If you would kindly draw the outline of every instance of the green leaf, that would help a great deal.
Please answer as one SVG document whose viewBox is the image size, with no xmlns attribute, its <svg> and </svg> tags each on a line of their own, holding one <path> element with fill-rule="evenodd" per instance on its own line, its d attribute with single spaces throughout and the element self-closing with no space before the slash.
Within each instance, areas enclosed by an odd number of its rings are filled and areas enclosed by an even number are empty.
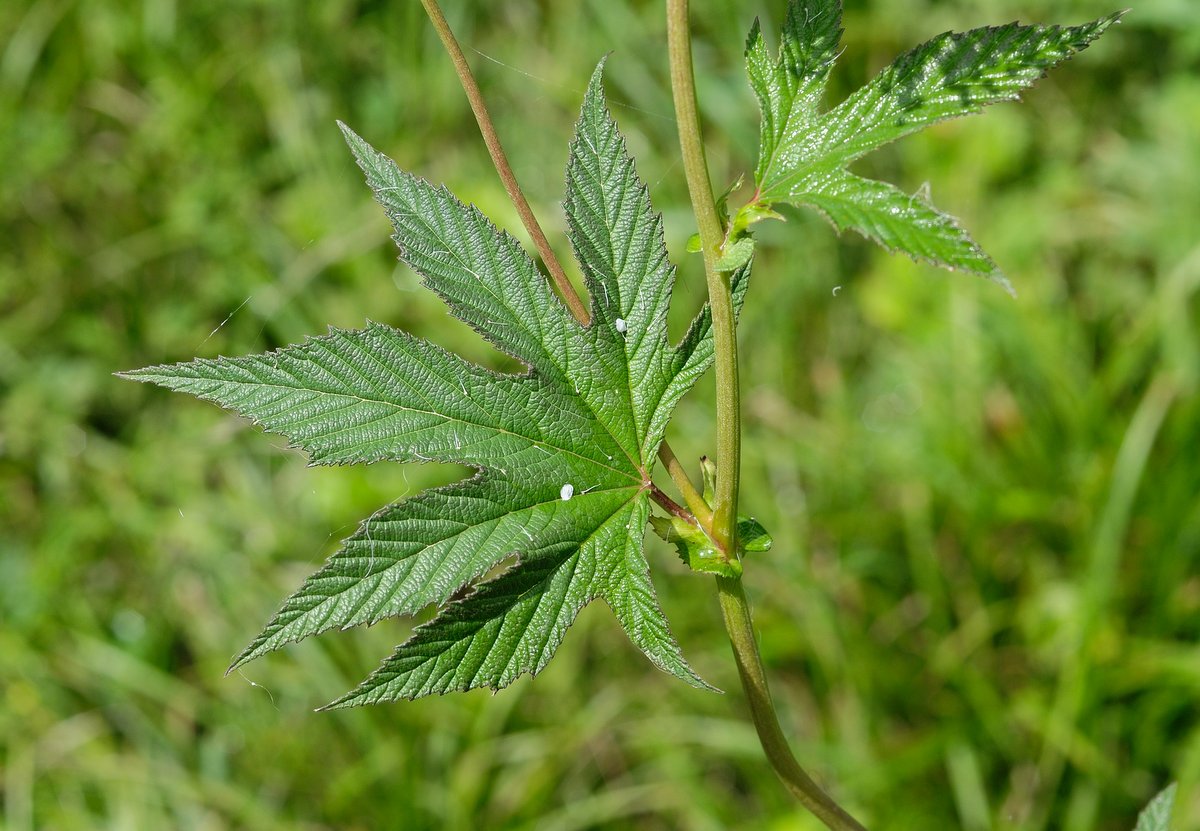
<svg viewBox="0 0 1200 831">
<path fill-rule="evenodd" d="M 788 5 L 778 58 L 772 57 L 765 43 L 757 17 L 748 35 L 745 53 L 750 83 L 759 101 L 762 115 L 760 131 L 760 153 L 754 181 L 761 188 L 778 166 L 787 164 L 777 156 L 786 152 L 797 137 L 806 134 L 817 117 L 817 106 L 836 57 L 841 35 L 842 2 L 791 0 Z"/>
<path fill-rule="evenodd" d="M 754 239 L 749 236 L 743 236 L 730 242 L 725 248 L 722 255 L 718 260 L 717 265 L 718 270 L 725 272 L 733 271 L 747 265 L 751 261 L 754 251 Z"/>
<path fill-rule="evenodd" d="M 983 275 L 1010 288 L 995 264 L 957 223 L 918 195 L 906 195 L 889 185 L 853 176 L 844 169 L 849 163 L 882 145 L 944 119 L 979 112 L 987 104 L 1016 99 L 1020 91 L 1042 78 L 1047 70 L 1085 48 L 1122 16 L 1118 13 L 1076 27 L 1007 25 L 943 34 L 901 56 L 864 87 L 827 112 L 819 113 L 818 106 L 839 46 L 841 0 L 790 0 L 778 57 L 771 57 L 756 19 L 745 47 L 748 75 L 762 112 L 756 198 L 744 210 L 758 211 L 780 202 L 817 208 L 840 230 L 852 229 L 890 249 L 933 264 Z"/>
<path fill-rule="evenodd" d="M 681 561 L 695 572 L 717 574 L 728 577 L 740 577 L 743 571 L 741 561 L 747 553 L 769 551 L 774 541 L 762 525 L 754 517 L 739 516 L 738 521 L 736 557 L 727 558 L 701 526 L 691 517 L 672 516 L 668 517 L 650 517 L 652 528 L 661 539 L 676 546 Z M 716 464 L 706 456 L 700 459 L 703 488 L 702 497 L 711 509 L 715 496 Z"/>
<path fill-rule="evenodd" d="M 680 560 L 693 571 L 737 578 L 742 575 L 743 571 L 739 558 L 727 559 L 703 530 L 693 522 L 683 518 L 673 516 L 668 518 L 655 516 L 650 518 L 651 525 L 656 534 L 665 541 L 676 546 Z"/>
<path fill-rule="evenodd" d="M 856 176 L 843 169 L 816 176 L 798 185 L 798 192 L 802 192 L 806 203 L 826 216 L 839 231 L 855 230 L 892 252 L 902 252 L 920 260 L 989 276 L 1011 291 L 1009 286 L 994 264 L 952 217 L 939 211 L 921 193 L 909 195 L 889 184 Z"/>
<path fill-rule="evenodd" d="M 752 517 L 741 516 L 738 522 L 738 548 L 743 554 L 749 552 L 765 552 L 770 550 L 773 545 L 773 539 L 759 521 Z"/>
<path fill-rule="evenodd" d="M 715 502 L 716 483 L 717 471 L 715 462 L 707 456 L 702 456 L 700 461 L 701 465 L 702 484 L 703 486 L 702 497 L 707 504 L 711 507 Z"/>
<path fill-rule="evenodd" d="M 652 516 L 649 521 L 655 533 L 664 541 L 675 545 L 681 561 L 692 570 L 701 573 L 712 573 L 730 577 L 740 577 L 743 572 L 741 561 L 746 553 L 769 551 L 773 544 L 773 540 L 762 525 L 752 517 L 739 516 L 738 527 L 738 556 L 730 560 L 724 557 L 710 537 L 693 521 L 680 517 L 662 517 Z"/>
<path fill-rule="evenodd" d="M 1140 814 L 1135 831 L 1169 831 L 1169 827 L 1177 785 L 1172 783 L 1157 795 Z"/>
<path fill-rule="evenodd" d="M 649 513 L 650 470 L 675 404 L 712 362 L 711 318 L 705 308 L 676 347 L 667 341 L 666 320 L 674 275 L 663 244 L 662 226 L 606 107 L 599 66 L 591 80 L 571 147 L 565 204 L 570 236 L 591 296 L 591 323 L 580 327 L 515 240 L 445 190 L 406 173 L 343 125 L 343 131 L 372 189 L 391 219 L 402 258 L 444 299 L 452 313 L 530 369 L 524 376 L 499 375 L 398 330 L 374 322 L 361 331 L 339 331 L 264 355 L 195 361 L 128 372 L 125 376 L 194 394 L 238 412 L 307 452 L 315 463 L 440 461 L 474 466 L 477 476 L 386 507 L 365 522 L 331 559 L 296 591 L 230 668 L 325 630 L 372 623 L 433 605 L 443 607 L 356 689 L 329 706 L 343 707 L 480 687 L 500 688 L 545 666 L 583 605 L 603 598 L 631 639 L 654 664 L 695 686 L 708 687 L 684 661 L 656 598 L 641 545 Z M 734 274 L 735 303 L 741 307 L 749 265 Z M 483 582 L 484 574 L 507 563 L 500 576 Z"/>
</svg>

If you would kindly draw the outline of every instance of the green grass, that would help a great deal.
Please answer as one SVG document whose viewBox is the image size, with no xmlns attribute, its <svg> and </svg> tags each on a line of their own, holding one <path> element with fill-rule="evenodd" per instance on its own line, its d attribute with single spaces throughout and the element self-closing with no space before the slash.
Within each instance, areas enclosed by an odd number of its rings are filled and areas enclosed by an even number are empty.
<svg viewBox="0 0 1200 831">
<path fill-rule="evenodd" d="M 4 828 L 813 829 L 774 782 L 743 712 L 710 581 L 688 575 L 664 545 L 651 550 L 664 603 L 693 665 L 731 695 L 698 693 L 657 672 L 625 643 L 606 609 L 588 609 L 547 671 L 498 695 L 471 694 L 320 716 L 310 711 L 357 682 L 408 630 L 404 621 L 313 640 L 222 678 L 227 660 L 255 634 L 281 598 L 374 508 L 460 472 L 446 468 L 306 469 L 302 457 L 208 405 L 112 379 L 111 372 L 167 360 L 260 351 L 370 318 L 402 326 L 488 364 L 500 360 L 396 264 L 385 226 L 333 124 L 339 117 L 410 169 L 449 185 L 519 233 L 447 63 L 415 3 L 17 2 L 0 4 L 0 516 L 0 781 Z M 776 695 L 799 756 L 874 829 L 1132 829 L 1137 809 L 1170 778 L 1181 781 L 1177 828 L 1200 828 L 1200 403 L 1200 156 L 1200 21 L 1190 3 L 1146 0 L 1111 34 L 1014 105 L 904 141 L 862 167 L 913 189 L 928 181 L 938 205 L 962 217 L 1020 291 L 1015 303 L 993 286 L 891 258 L 803 213 L 763 232 L 764 245 L 741 331 L 747 424 L 744 503 L 776 536 L 746 577 Z M 519 175 L 559 246 L 565 146 L 590 68 L 610 49 L 609 91 L 681 262 L 680 323 L 704 298 L 699 263 L 682 252 L 691 229 L 666 83 L 661 3 L 511 1 L 451 16 L 476 65 Z M 940 31 L 1014 19 L 1075 22 L 1113 10 L 1101 0 L 873 0 L 848 4 L 847 49 L 832 83 L 843 94 L 901 51 Z M 716 180 L 751 169 L 757 117 L 740 69 L 741 38 L 754 12 L 774 21 L 783 4 L 697 3 L 699 79 Z M 685 459 L 711 449 L 711 380 L 683 404 L 670 440 Z"/>
</svg>

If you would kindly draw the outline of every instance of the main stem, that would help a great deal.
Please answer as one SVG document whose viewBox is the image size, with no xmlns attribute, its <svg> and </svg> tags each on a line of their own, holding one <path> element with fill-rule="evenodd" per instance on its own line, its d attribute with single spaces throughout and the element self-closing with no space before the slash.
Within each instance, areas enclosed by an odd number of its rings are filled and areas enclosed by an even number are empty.
<svg viewBox="0 0 1200 831">
<path fill-rule="evenodd" d="M 743 688 L 761 744 L 768 759 L 788 790 L 808 809 L 834 831 L 865 831 L 864 827 L 827 795 L 798 764 L 782 731 L 771 697 L 754 633 L 749 607 L 740 578 L 717 577 L 719 600 L 739 671 Z"/>
<path fill-rule="evenodd" d="M 718 269 L 724 235 L 713 197 L 698 115 L 691 49 L 688 0 L 667 0 L 668 41 L 671 81 L 685 173 L 701 240 L 713 322 L 717 393 L 718 457 L 713 529 L 716 540 L 732 556 L 736 556 L 736 525 L 740 467 L 740 410 L 735 322 L 729 274 Z M 719 600 L 744 691 L 765 755 L 789 791 L 833 831 L 866 831 L 862 826 L 827 795 L 799 765 L 785 738 L 771 697 L 741 579 L 717 576 Z"/>
<path fill-rule="evenodd" d="M 713 326 L 717 399 L 717 477 L 713 510 L 713 539 L 730 556 L 736 556 L 737 503 L 740 468 L 740 405 L 735 321 L 729 273 L 718 269 L 724 233 L 713 198 L 697 110 L 687 0 L 667 0 L 668 42 L 671 81 L 685 174 L 701 241 Z"/>
<path fill-rule="evenodd" d="M 571 284 L 521 189 L 503 148 L 478 84 L 457 40 L 436 0 L 422 0 L 422 4 L 443 45 L 451 59 L 473 112 L 494 166 L 513 205 L 539 253 L 554 283 L 572 314 L 581 325 L 588 326 L 590 315 L 583 300 Z M 659 457 L 695 515 L 704 527 L 710 527 L 712 520 L 708 508 L 665 440 L 659 446 Z"/>
</svg>

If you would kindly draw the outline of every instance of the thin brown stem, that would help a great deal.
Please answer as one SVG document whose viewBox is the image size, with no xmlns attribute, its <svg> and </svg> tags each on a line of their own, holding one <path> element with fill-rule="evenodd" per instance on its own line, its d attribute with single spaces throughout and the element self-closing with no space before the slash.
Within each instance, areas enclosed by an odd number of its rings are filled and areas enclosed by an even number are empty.
<svg viewBox="0 0 1200 831">
<path fill-rule="evenodd" d="M 584 326 L 590 322 L 590 315 L 584 302 L 571 283 L 547 239 L 537 219 L 517 182 L 472 71 L 436 0 L 420 0 L 453 63 L 476 119 L 489 153 L 510 199 L 522 221 L 560 294 L 574 317 Z"/>
<path fill-rule="evenodd" d="M 584 302 L 571 284 L 521 189 L 504 151 L 480 90 L 468 63 L 436 0 L 422 0 L 422 4 L 452 61 L 476 119 L 495 168 L 514 207 L 522 220 L 563 299 L 578 322 L 585 327 L 591 320 Z M 665 459 L 676 458 L 665 441 L 660 446 L 659 455 L 664 461 L 670 475 L 697 517 L 706 516 L 705 527 L 710 528 L 713 520 L 711 513 L 677 460 L 673 467 Z"/>
<path fill-rule="evenodd" d="M 649 489 L 651 499 L 654 501 L 667 512 L 692 524 L 695 524 L 695 517 L 691 514 L 682 506 L 677 503 L 655 485 L 652 482 Z"/>
</svg>

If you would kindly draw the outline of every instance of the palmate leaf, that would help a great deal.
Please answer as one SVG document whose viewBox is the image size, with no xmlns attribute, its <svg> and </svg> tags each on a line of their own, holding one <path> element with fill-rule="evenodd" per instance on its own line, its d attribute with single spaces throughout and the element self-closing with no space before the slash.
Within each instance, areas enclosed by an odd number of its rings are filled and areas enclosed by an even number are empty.
<svg viewBox="0 0 1200 831">
<path fill-rule="evenodd" d="M 852 229 L 888 248 L 937 265 L 983 275 L 1009 288 L 1005 277 L 965 230 L 919 195 L 908 195 L 888 184 L 854 176 L 844 169 L 854 160 L 887 143 L 944 119 L 980 112 L 985 105 L 1017 98 L 1020 91 L 1036 82 L 1050 68 L 1085 48 L 1121 17 L 1120 12 L 1080 26 L 1023 26 L 1016 23 L 941 35 L 899 57 L 878 76 L 839 105 L 823 113 L 817 109 L 839 47 L 842 6 L 840 0 L 789 0 L 778 57 L 770 55 L 756 19 L 746 43 L 747 74 L 762 111 L 756 196 L 749 207 L 760 212 L 780 202 L 817 208 L 840 230 Z"/>
<path fill-rule="evenodd" d="M 695 686 L 707 686 L 684 661 L 657 601 L 642 548 L 649 512 L 650 471 L 674 405 L 713 361 L 708 309 L 702 311 L 678 347 L 667 341 L 666 319 L 674 275 L 663 244 L 661 224 L 606 107 L 599 66 L 590 82 L 570 151 L 565 205 L 571 238 L 591 295 L 591 323 L 579 326 L 516 241 L 448 192 L 404 172 L 343 125 L 343 131 L 373 191 L 392 222 L 401 255 L 446 302 L 451 312 L 531 369 L 523 376 L 498 375 L 413 336 L 377 323 L 359 331 L 336 331 L 269 354 L 196 361 L 129 372 L 127 377 L 191 393 L 236 411 L 309 453 L 314 463 L 440 461 L 474 466 L 477 476 L 386 507 L 365 522 L 331 559 L 296 591 L 230 668 L 314 634 L 413 613 L 429 605 L 445 606 L 356 689 L 328 706 L 341 707 L 482 687 L 497 689 L 545 666 L 583 605 L 604 598 L 634 644 L 656 665 Z M 735 274 L 735 301 L 740 307 L 749 268 Z M 508 563 L 498 578 L 479 582 L 488 571 Z"/>
</svg>

